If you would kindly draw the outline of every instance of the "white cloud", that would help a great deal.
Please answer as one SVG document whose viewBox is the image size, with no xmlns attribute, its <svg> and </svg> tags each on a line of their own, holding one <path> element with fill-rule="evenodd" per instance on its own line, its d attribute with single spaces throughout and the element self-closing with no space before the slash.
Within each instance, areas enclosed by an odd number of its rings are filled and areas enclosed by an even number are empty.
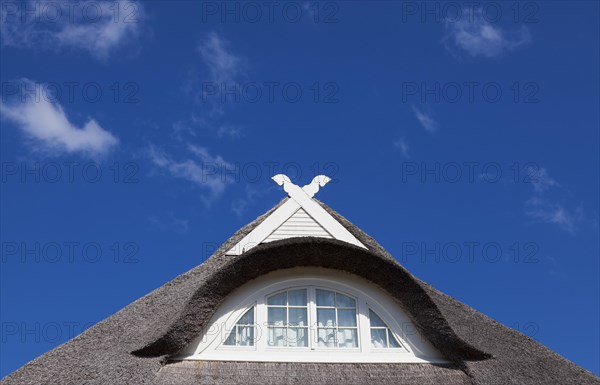
<svg viewBox="0 0 600 385">
<path fill-rule="evenodd" d="M 403 156 L 407 159 L 411 158 L 410 157 L 409 151 L 410 149 L 408 144 L 404 138 L 400 138 L 394 143 L 394 147 L 400 150 Z"/>
<path fill-rule="evenodd" d="M 15 103 L 7 104 L 0 102 L 0 111 L 3 117 L 12 122 L 29 138 L 34 147 L 51 152 L 64 153 L 79 153 L 93 156 L 105 154 L 118 144 L 118 139 L 109 132 L 102 128 L 97 121 L 89 117 L 81 129 L 70 122 L 63 108 L 57 103 L 53 104 L 43 98 L 37 99 L 33 97 Z M 24 79 L 24 83 L 29 83 L 30 89 L 34 83 Z"/>
<path fill-rule="evenodd" d="M 414 112 L 417 119 L 426 131 L 427 131 L 432 133 L 436 131 L 439 126 L 437 122 L 432 118 L 431 114 L 425 113 L 425 112 L 418 109 L 417 107 L 413 106 L 412 108 Z"/>
<path fill-rule="evenodd" d="M 530 182 L 534 191 L 533 197 L 526 201 L 526 215 L 537 222 L 552 224 L 571 234 L 575 234 L 583 218 L 583 211 L 581 207 L 574 209 L 569 209 L 563 204 L 547 196 L 552 190 L 561 186 L 555 179 L 551 177 L 545 168 L 536 165 L 525 168 L 526 176 L 525 180 Z"/>
<path fill-rule="evenodd" d="M 209 117 L 209 114 L 205 114 L 205 116 L 194 114 L 188 119 L 176 121 L 173 125 L 173 133 L 176 139 L 183 141 L 186 134 L 196 138 L 198 129 L 214 133 L 220 138 L 238 139 L 243 136 L 241 127 L 237 125 L 226 122 L 221 122 L 217 119 Z"/>
<path fill-rule="evenodd" d="M 2 23 L 0 23 L 1 43 L 5 46 L 34 49 L 42 51 L 49 50 L 76 49 L 88 52 L 92 56 L 101 60 L 107 60 L 115 50 L 136 38 L 140 31 L 140 23 L 143 17 L 143 11 L 141 3 L 128 0 L 118 1 L 86 1 L 68 4 L 61 2 L 57 2 L 35 1 L 31 1 L 20 3 L 3 4 L 2 13 Z M 33 13 L 25 13 L 25 10 L 33 10 Z"/>
<path fill-rule="evenodd" d="M 453 20 L 445 20 L 446 32 L 443 41 L 447 48 L 452 51 L 458 49 L 466 52 L 470 55 L 475 57 L 480 56 L 491 58 L 499 56 L 511 51 L 518 47 L 531 42 L 531 34 L 529 30 L 526 26 L 521 26 L 519 29 L 511 30 L 504 29 L 486 20 L 480 8 L 473 10 L 465 10 L 460 18 Z"/>
<path fill-rule="evenodd" d="M 560 185 L 554 178 L 550 177 L 546 169 L 538 166 L 531 166 L 526 168 L 526 174 L 527 172 L 526 180 L 530 182 L 537 193 L 542 193 L 552 187 L 560 187 Z"/>
<path fill-rule="evenodd" d="M 527 201 L 528 211 L 525 213 L 533 219 L 541 222 L 558 225 L 563 230 L 573 234 L 577 231 L 579 222 L 581 219 L 582 213 L 580 209 L 575 210 L 574 212 L 564 207 L 560 204 L 538 197 L 534 197 Z"/>
<path fill-rule="evenodd" d="M 245 196 L 232 202 L 231 208 L 238 218 L 242 219 L 250 205 L 254 204 L 257 200 L 262 199 L 265 195 L 277 187 L 272 186 L 265 188 L 253 188 L 250 184 L 246 184 L 245 189 Z"/>
<path fill-rule="evenodd" d="M 227 123 L 223 123 L 225 124 L 222 124 L 216 129 L 218 137 L 240 138 L 242 135 L 241 128 L 238 126 Z"/>
<path fill-rule="evenodd" d="M 214 31 L 208 33 L 202 38 L 197 47 L 198 52 L 202 61 L 201 71 L 194 70 L 188 74 L 182 87 L 183 92 L 192 96 L 194 102 L 201 106 L 188 118 L 176 122 L 173 128 L 175 136 L 178 140 L 183 140 L 186 134 L 196 136 L 198 129 L 214 133 L 218 138 L 237 139 L 242 137 L 243 127 L 229 121 L 229 114 L 225 113 L 235 108 L 236 102 L 235 96 L 229 95 L 227 101 L 223 101 L 225 89 L 230 90 L 238 87 L 242 80 L 247 60 L 233 52 L 230 43 L 223 37 Z"/>
<path fill-rule="evenodd" d="M 189 220 L 177 218 L 172 212 L 168 212 L 166 218 L 159 218 L 155 216 L 149 216 L 148 219 L 152 224 L 162 231 L 172 230 L 178 233 L 187 233 L 189 229 Z"/>
<path fill-rule="evenodd" d="M 236 55 L 229 50 L 229 43 L 215 32 L 210 32 L 200 43 L 198 47 L 202 60 L 210 74 L 211 80 L 220 83 L 227 83 L 236 82 L 236 78 L 241 73 L 243 65 L 243 59 Z"/>
<path fill-rule="evenodd" d="M 208 206 L 215 199 L 221 196 L 229 184 L 233 183 L 232 178 L 226 178 L 227 174 L 226 171 L 235 170 L 235 166 L 226 161 L 220 156 L 214 156 L 210 154 L 209 150 L 203 147 L 194 145 L 188 145 L 187 150 L 195 157 L 177 160 L 163 151 L 152 145 L 150 145 L 147 152 L 150 159 L 155 165 L 168 172 L 171 176 L 189 181 L 202 188 L 208 192 L 208 195 L 203 197 L 204 203 Z"/>
</svg>

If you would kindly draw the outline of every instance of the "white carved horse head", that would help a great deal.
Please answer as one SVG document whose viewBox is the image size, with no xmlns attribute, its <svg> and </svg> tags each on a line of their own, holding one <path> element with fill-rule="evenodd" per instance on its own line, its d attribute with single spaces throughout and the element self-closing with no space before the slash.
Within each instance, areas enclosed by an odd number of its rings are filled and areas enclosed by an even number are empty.
<svg viewBox="0 0 600 385">
<path fill-rule="evenodd" d="M 324 186 L 332 180 L 327 176 L 323 175 L 319 175 L 314 177 L 310 184 L 305 185 L 302 189 L 306 195 L 311 198 L 319 191 L 319 188 Z M 283 186 L 284 190 L 289 194 L 293 189 L 299 189 L 299 187 L 292 183 L 288 176 L 282 174 L 278 174 L 272 177 L 272 178 L 279 186 Z"/>
</svg>

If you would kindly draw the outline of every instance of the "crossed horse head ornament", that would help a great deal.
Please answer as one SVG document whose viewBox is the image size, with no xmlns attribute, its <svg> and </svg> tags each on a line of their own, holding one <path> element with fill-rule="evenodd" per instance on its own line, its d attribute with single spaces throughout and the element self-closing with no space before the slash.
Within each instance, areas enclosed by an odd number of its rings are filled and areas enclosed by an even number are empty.
<svg viewBox="0 0 600 385">
<path fill-rule="evenodd" d="M 301 188 L 293 183 L 291 181 L 288 176 L 282 174 L 278 174 L 272 177 L 272 178 L 279 186 L 283 186 L 284 191 L 291 197 L 295 199 L 300 198 L 303 193 L 306 197 L 311 198 L 318 192 L 320 188 L 326 185 L 332 179 L 327 176 L 323 175 L 319 175 L 314 177 L 311 183 L 306 185 Z"/>
</svg>

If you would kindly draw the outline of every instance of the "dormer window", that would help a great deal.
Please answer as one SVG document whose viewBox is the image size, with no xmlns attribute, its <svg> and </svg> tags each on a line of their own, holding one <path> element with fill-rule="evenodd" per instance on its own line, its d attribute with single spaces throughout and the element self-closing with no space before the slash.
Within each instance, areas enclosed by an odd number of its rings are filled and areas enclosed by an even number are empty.
<svg viewBox="0 0 600 385">
<path fill-rule="evenodd" d="M 267 296 L 266 307 L 259 306 L 260 309 L 266 309 L 267 317 L 266 327 L 267 333 L 267 346 L 277 348 L 359 348 L 359 325 L 357 309 L 357 299 L 343 293 L 322 288 L 307 287 L 284 290 Z M 403 348 L 393 332 L 373 310 L 369 308 L 368 326 L 361 332 L 369 334 L 372 348 Z M 223 344 L 225 346 L 254 346 L 257 325 L 254 321 L 255 306 L 251 306 L 236 323 Z M 310 324 L 316 325 L 313 329 L 316 335 L 314 341 L 309 338 L 311 331 Z"/>
<path fill-rule="evenodd" d="M 269 274 L 242 287 L 228 298 L 214 316 L 209 329 L 180 354 L 180 358 L 200 360 L 223 360 L 291 362 L 445 362 L 434 348 L 419 335 L 408 318 L 388 294 L 366 281 L 350 275 L 323 269 L 302 268 L 303 273 L 279 272 Z"/>
</svg>

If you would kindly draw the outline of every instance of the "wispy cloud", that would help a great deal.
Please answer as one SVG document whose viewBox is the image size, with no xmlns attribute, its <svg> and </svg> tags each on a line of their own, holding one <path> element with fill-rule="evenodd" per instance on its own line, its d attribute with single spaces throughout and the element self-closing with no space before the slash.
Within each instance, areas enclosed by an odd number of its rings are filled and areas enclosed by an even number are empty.
<svg viewBox="0 0 600 385">
<path fill-rule="evenodd" d="M 172 230 L 178 233 L 187 233 L 189 229 L 189 220 L 177 218 L 172 212 L 168 212 L 166 217 L 159 217 L 152 215 L 147 218 L 154 226 L 162 231 Z"/>
<path fill-rule="evenodd" d="M 190 72 L 182 88 L 183 92 L 193 97 L 194 101 L 200 103 L 201 107 L 187 117 L 176 121 L 173 125 L 173 136 L 179 145 L 184 144 L 187 155 L 174 156 L 155 146 L 149 146 L 147 153 L 153 164 L 169 173 L 173 177 L 186 180 L 202 188 L 207 194 L 202 198 L 207 206 L 222 195 L 228 186 L 233 183 L 235 178 L 227 178 L 227 171 L 235 170 L 235 166 L 218 155 L 213 155 L 208 148 L 189 144 L 190 140 L 197 141 L 201 132 L 211 132 L 218 137 L 234 139 L 242 137 L 242 127 L 226 121 L 225 105 L 220 99 L 220 95 L 206 92 L 204 86 L 208 84 L 217 92 L 221 86 L 228 87 L 239 84 L 241 75 L 244 71 L 245 59 L 233 52 L 230 44 L 226 39 L 216 32 L 209 32 L 201 40 L 196 48 L 202 62 L 202 69 Z"/>
<path fill-rule="evenodd" d="M 526 201 L 526 215 L 536 222 L 552 224 L 571 234 L 576 233 L 583 218 L 583 209 L 579 207 L 572 209 L 567 208 L 564 204 L 548 197 L 548 192 L 561 186 L 555 179 L 551 177 L 545 168 L 537 166 L 526 167 L 527 179 L 531 183 L 534 193 L 532 197 Z"/>
<path fill-rule="evenodd" d="M 226 113 L 235 107 L 235 97 L 229 96 L 226 101 L 222 100 L 224 90 L 238 89 L 246 73 L 247 61 L 244 57 L 234 52 L 230 42 L 223 36 L 214 31 L 208 33 L 202 38 L 197 47 L 202 64 L 200 68 L 190 72 L 181 89 L 202 107 L 188 118 L 176 122 L 174 126 L 175 136 L 179 139 L 183 139 L 184 134 L 196 135 L 197 131 L 201 130 L 214 133 L 217 137 L 225 139 L 238 139 L 243 137 L 243 129 L 241 125 L 230 122 L 229 117 Z"/>
<path fill-rule="evenodd" d="M 531 183 L 534 189 L 538 193 L 542 193 L 551 188 L 552 187 L 560 187 L 560 184 L 554 179 L 550 176 L 545 168 L 530 166 L 532 167 L 527 167 L 525 171 L 528 175 L 526 179 Z"/>
<path fill-rule="evenodd" d="M 0 27 L 2 46 L 33 49 L 40 51 L 58 51 L 66 49 L 74 49 L 86 52 L 96 59 L 107 60 L 117 49 L 134 40 L 140 33 L 140 25 L 144 15 L 141 3 L 128 0 L 118 1 L 86 1 L 70 4 L 59 2 L 52 2 L 51 12 L 46 1 L 9 2 L 3 3 Z M 24 14 L 24 8 L 34 12 Z"/>
<path fill-rule="evenodd" d="M 188 145 L 187 150 L 190 156 L 180 159 L 176 159 L 162 150 L 151 144 L 147 150 L 147 155 L 153 164 L 169 173 L 173 177 L 186 180 L 198 186 L 207 192 L 207 195 L 203 196 L 204 203 L 208 206 L 216 199 L 222 195 L 229 184 L 233 183 L 233 180 L 226 178 L 225 170 L 235 170 L 234 165 L 226 161 L 219 155 L 211 155 L 210 151 L 204 147 L 193 145 Z"/>
<path fill-rule="evenodd" d="M 218 138 L 238 139 L 243 136 L 242 128 L 240 126 L 226 122 L 221 122 L 219 118 L 210 117 L 210 114 L 202 115 L 192 114 L 190 118 L 176 121 L 173 125 L 173 132 L 175 137 L 179 140 L 184 140 L 184 134 L 188 134 L 196 138 L 198 130 L 207 131 L 216 134 Z"/>
<path fill-rule="evenodd" d="M 437 122 L 433 119 L 432 114 L 419 109 L 413 105 L 412 109 L 417 119 L 422 126 L 425 130 L 431 133 L 435 132 L 439 126 Z"/>
<path fill-rule="evenodd" d="M 246 184 L 245 189 L 245 193 L 244 197 L 233 201 L 231 208 L 238 218 L 241 219 L 243 218 L 245 213 L 250 206 L 270 192 L 276 188 L 275 186 L 271 186 L 266 188 L 257 188 L 253 187 L 249 184 Z"/>
<path fill-rule="evenodd" d="M 238 75 L 242 72 L 244 60 L 239 56 L 235 54 L 230 50 L 230 46 L 228 41 L 215 32 L 209 32 L 200 43 L 198 47 L 202 60 L 210 75 L 211 80 L 220 83 L 233 83 L 237 81 Z"/>
<path fill-rule="evenodd" d="M 482 56 L 488 58 L 492 58 L 500 56 L 509 52 L 532 41 L 530 30 L 525 26 L 521 26 L 517 29 L 509 30 L 493 24 L 485 19 L 480 7 L 479 9 L 468 9 L 464 10 L 461 17 L 457 20 L 445 20 L 446 33 L 443 39 L 446 48 L 453 52 L 459 50 L 465 52 L 474 57 Z"/>
<path fill-rule="evenodd" d="M 52 103 L 44 98 L 31 97 L 26 99 L 7 104 L 0 101 L 0 111 L 2 116 L 16 125 L 26 136 L 32 148 L 58 154 L 65 153 L 79 153 L 85 156 L 96 156 L 105 154 L 115 147 L 119 141 L 113 134 L 101 127 L 97 121 L 89 117 L 81 129 L 70 121 L 61 105 L 57 103 Z M 22 82 L 27 85 L 27 89 L 32 89 L 36 85 L 30 80 L 24 78 Z"/>
<path fill-rule="evenodd" d="M 405 159 L 409 159 L 410 157 L 409 151 L 411 149 L 405 139 L 404 137 L 400 138 L 395 142 L 394 143 L 394 147 L 399 150 L 400 150 Z"/>
<path fill-rule="evenodd" d="M 526 214 L 533 219 L 542 222 L 556 225 L 568 233 L 575 234 L 578 229 L 578 224 L 582 218 L 582 211 L 580 207 L 573 211 L 566 208 L 561 204 L 535 196 L 526 202 L 527 206 Z"/>
<path fill-rule="evenodd" d="M 242 131 L 240 127 L 229 123 L 223 123 L 216 128 L 216 130 L 218 137 L 240 138 L 242 135 Z"/>
</svg>

